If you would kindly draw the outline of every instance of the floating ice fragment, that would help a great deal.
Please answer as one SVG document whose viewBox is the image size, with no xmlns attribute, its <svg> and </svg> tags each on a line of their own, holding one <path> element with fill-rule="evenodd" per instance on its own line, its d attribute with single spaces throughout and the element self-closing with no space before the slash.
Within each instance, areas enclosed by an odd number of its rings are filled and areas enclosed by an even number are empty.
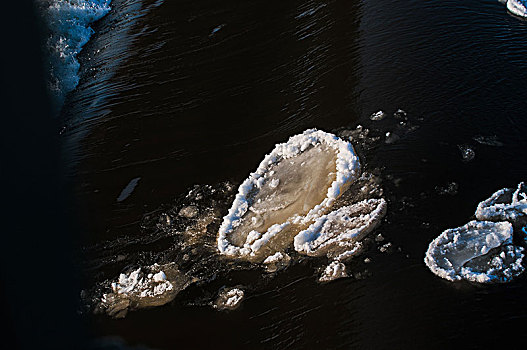
<svg viewBox="0 0 527 350">
<path fill-rule="evenodd" d="M 402 109 L 398 109 L 395 113 L 394 111 L 394 117 L 399 120 L 403 120 L 404 121 L 408 119 L 407 117 L 407 113 L 403 110 Z"/>
<path fill-rule="evenodd" d="M 370 116 L 370 120 L 374 121 L 378 121 L 382 120 L 386 117 L 386 113 L 384 111 L 380 110 L 380 111 L 374 113 Z"/>
<path fill-rule="evenodd" d="M 507 188 L 499 190 L 486 200 L 479 203 L 475 215 L 478 220 L 497 221 L 507 221 L 513 224 L 514 228 L 520 228 L 527 225 L 527 187 L 522 181 L 515 190 Z"/>
<path fill-rule="evenodd" d="M 346 271 L 346 268 L 344 264 L 338 261 L 332 261 L 325 269 L 319 279 L 319 282 L 327 282 L 335 280 L 341 278 L 347 277 L 349 276 Z"/>
<path fill-rule="evenodd" d="M 468 162 L 474 159 L 475 157 L 475 152 L 470 146 L 466 145 L 458 145 L 458 147 L 461 152 L 463 161 Z"/>
<path fill-rule="evenodd" d="M 344 252 L 350 250 L 350 245 L 359 241 L 376 227 L 384 216 L 386 212 L 387 205 L 385 199 L 368 199 L 352 205 L 342 207 L 318 218 L 315 222 L 295 236 L 294 241 L 295 250 L 301 253 L 313 256 L 321 256 L 326 254 L 331 251 L 333 253 L 340 251 Z"/>
<path fill-rule="evenodd" d="M 256 170 L 240 186 L 235 199 L 219 230 L 217 243 L 220 253 L 229 256 L 261 261 L 266 257 L 290 245 L 295 235 L 329 210 L 335 201 L 359 175 L 360 167 L 359 160 L 351 144 L 340 139 L 334 135 L 314 129 L 310 129 L 301 134 L 293 136 L 285 143 L 277 144 L 272 152 L 265 157 Z"/>
<path fill-rule="evenodd" d="M 431 242 L 425 257 L 425 262 L 432 272 L 441 277 L 451 281 L 465 279 L 470 281 L 483 283 L 494 282 L 506 282 L 522 273 L 524 269 L 521 263 L 523 256 L 523 248 L 512 246 L 512 236 L 513 232 L 512 225 L 507 222 L 472 221 L 461 227 L 446 230 L 438 237 Z"/>
<path fill-rule="evenodd" d="M 477 142 L 484 145 L 490 146 L 499 147 L 503 146 L 503 142 L 499 141 L 496 135 L 489 136 L 485 136 L 479 135 L 480 136 L 475 136 L 473 139 Z"/>
<path fill-rule="evenodd" d="M 182 208 L 181 208 L 178 214 L 180 216 L 188 218 L 193 218 L 197 216 L 199 212 L 196 206 L 186 206 Z"/>
<path fill-rule="evenodd" d="M 391 144 L 397 142 L 400 138 L 397 134 L 390 132 L 386 132 L 385 137 L 385 143 L 387 144 Z"/>
<path fill-rule="evenodd" d="M 129 197 L 131 195 L 138 183 L 141 178 L 139 177 L 132 179 L 127 185 L 121 192 L 117 199 L 117 202 L 119 202 L 123 201 Z"/>
<path fill-rule="evenodd" d="M 508 0 L 507 3 L 507 9 L 512 13 L 515 15 L 522 17 L 527 17 L 527 1 L 525 0 Z"/>
<path fill-rule="evenodd" d="M 193 279 L 176 269 L 175 264 L 160 265 L 156 264 L 147 267 L 139 268 L 127 274 L 121 273 L 117 281 L 111 284 L 112 292 L 103 295 L 97 309 L 98 312 L 106 312 L 110 317 L 120 318 L 125 317 L 129 310 L 155 306 L 163 305 L 173 300 L 178 293 L 192 283 Z"/>
<path fill-rule="evenodd" d="M 227 288 L 222 291 L 218 297 L 218 298 L 213 306 L 220 310 L 232 310 L 237 308 L 240 304 L 244 297 L 244 291 L 238 288 Z"/>
<path fill-rule="evenodd" d="M 277 252 L 277 253 L 267 257 L 263 262 L 267 272 L 275 272 L 286 267 L 290 264 L 291 258 L 289 255 L 281 252 Z"/>
</svg>

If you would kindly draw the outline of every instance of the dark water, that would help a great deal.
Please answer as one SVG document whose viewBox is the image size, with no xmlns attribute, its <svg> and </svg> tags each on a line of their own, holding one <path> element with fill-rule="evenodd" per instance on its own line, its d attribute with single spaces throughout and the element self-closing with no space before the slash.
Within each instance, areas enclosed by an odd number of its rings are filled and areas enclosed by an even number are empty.
<svg viewBox="0 0 527 350">
<path fill-rule="evenodd" d="M 71 211 L 77 215 L 88 258 L 115 255 L 125 250 L 141 262 L 153 263 L 157 252 L 171 249 L 169 240 L 151 239 L 153 227 L 140 228 L 146 217 L 154 217 L 195 185 L 216 185 L 226 180 L 238 185 L 274 145 L 312 126 L 331 132 L 364 124 L 374 136 L 394 132 L 401 138 L 395 143 L 376 142 L 373 146 L 356 145 L 363 162 L 369 170 L 379 173 L 391 209 L 379 231 L 396 248 L 388 255 L 373 247 L 364 254 L 372 263 L 352 262 L 356 271 L 369 270 L 365 279 L 350 278 L 319 286 L 312 261 L 296 265 L 263 284 L 261 273 L 242 272 L 222 275 L 210 288 L 243 283 L 249 290 L 241 308 L 225 314 L 196 301 L 204 290 L 191 288 L 166 307 L 130 313 L 124 321 L 89 316 L 94 337 L 118 336 L 128 344 L 163 349 L 182 347 L 321 348 L 400 348 L 489 347 L 492 342 L 524 343 L 527 313 L 525 276 L 506 286 L 485 286 L 447 282 L 433 275 L 422 262 L 428 243 L 444 229 L 461 225 L 470 220 L 478 203 L 499 188 L 510 187 L 527 178 L 526 139 L 527 22 L 509 15 L 498 1 L 262 1 L 193 1 L 113 0 L 113 11 L 94 26 L 96 33 L 80 55 L 83 70 L 79 86 L 67 99 L 62 116 L 66 129 L 63 140 L 78 203 Z M 408 112 L 409 125 L 400 126 L 392 119 L 372 123 L 368 115 L 381 109 L 392 115 L 399 107 Z M 88 273 L 89 281 L 115 277 L 125 263 L 111 265 L 111 259 Z M 116 201 L 129 181 L 140 178 L 132 195 L 121 201 Z M 475 153 L 474 160 L 464 161 L 459 147 L 470 147 Z M 457 191 L 442 195 L 440 188 L 456 183 Z"/>
</svg>

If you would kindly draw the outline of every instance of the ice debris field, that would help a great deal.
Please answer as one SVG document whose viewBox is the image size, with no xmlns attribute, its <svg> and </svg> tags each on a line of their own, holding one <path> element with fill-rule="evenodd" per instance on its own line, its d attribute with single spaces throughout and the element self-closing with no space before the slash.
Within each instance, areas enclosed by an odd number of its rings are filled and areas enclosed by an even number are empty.
<svg viewBox="0 0 527 350">
<path fill-rule="evenodd" d="M 508 282 L 519 275 L 525 270 L 522 264 L 524 248 L 514 242 L 525 245 L 525 228 L 527 224 L 527 192 L 523 182 L 518 185 L 517 190 L 509 189 L 503 189 L 496 192 L 489 198 L 481 202 L 478 206 L 475 213 L 476 219 L 460 227 L 446 230 L 439 236 L 431 242 L 426 253 L 425 262 L 432 272 L 441 277 L 451 281 L 464 280 L 483 283 L 496 282 Z"/>
<path fill-rule="evenodd" d="M 318 270 L 320 284 L 341 278 L 354 276 L 358 278 L 361 273 L 349 271 L 346 264 L 365 249 L 365 242 L 373 241 L 366 237 L 379 226 L 387 212 L 388 205 L 374 176 L 361 169 L 361 164 L 352 144 L 345 139 L 324 131 L 309 129 L 278 144 L 263 159 L 257 168 L 236 189 L 229 184 L 217 189 L 211 186 L 198 187 L 190 191 L 181 205 L 173 208 L 172 216 L 165 213 L 158 218 L 158 227 L 168 228 L 162 234 L 173 234 L 182 239 L 181 244 L 173 246 L 174 252 L 168 263 L 129 268 L 106 287 L 106 291 L 97 298 L 95 311 L 117 318 L 125 316 L 128 311 L 148 307 L 163 305 L 173 300 L 178 293 L 191 285 L 202 285 L 215 279 L 219 271 L 227 272 L 235 268 L 262 269 L 271 276 L 308 256 L 320 261 L 324 267 Z M 450 281 L 464 280 L 482 283 L 509 282 L 524 271 L 522 264 L 527 224 L 527 199 L 526 186 L 521 182 L 516 189 L 501 189 L 478 205 L 475 215 L 476 219 L 460 227 L 446 230 L 429 244 L 424 263 L 435 274 Z M 216 299 L 207 304 L 218 310 L 229 311 L 237 308 L 248 293 L 245 285 L 216 288 Z M 375 237 L 380 253 L 389 252 L 393 246 L 378 233 Z M 173 229 L 179 222 L 184 223 L 183 229 Z M 379 111 L 372 120 L 381 120 Z"/>
</svg>

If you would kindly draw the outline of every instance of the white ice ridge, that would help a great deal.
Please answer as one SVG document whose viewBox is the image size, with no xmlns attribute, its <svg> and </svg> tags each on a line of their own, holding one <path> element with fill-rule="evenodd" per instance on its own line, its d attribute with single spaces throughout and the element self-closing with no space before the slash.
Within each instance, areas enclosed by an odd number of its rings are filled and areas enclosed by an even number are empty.
<svg viewBox="0 0 527 350">
<path fill-rule="evenodd" d="M 295 236 L 294 241 L 295 250 L 301 253 L 314 256 L 320 256 L 326 254 L 330 251 L 334 252 L 341 248 L 345 248 L 339 250 L 347 250 L 359 241 L 376 227 L 384 216 L 386 212 L 387 205 L 385 199 L 368 199 L 349 206 L 342 207 L 318 218 L 315 222 Z"/>
<path fill-rule="evenodd" d="M 527 17 L 527 1 L 525 0 L 508 0 L 507 3 L 507 9 L 512 13 L 518 16 L 525 17 Z"/>
<path fill-rule="evenodd" d="M 507 188 L 499 190 L 486 200 L 479 203 L 476 212 L 476 217 L 478 220 L 497 221 L 508 221 L 514 224 L 524 225 L 527 224 L 527 187 L 522 181 L 515 190 Z"/>
<path fill-rule="evenodd" d="M 49 89 L 61 105 L 66 94 L 71 91 L 77 86 L 79 79 L 77 75 L 80 65 L 76 57 L 86 43 L 94 32 L 89 25 L 106 15 L 110 10 L 109 4 L 112 0 L 37 0 L 38 5 L 42 11 L 50 31 L 50 35 L 47 44 L 50 56 Z"/>
<path fill-rule="evenodd" d="M 234 201 L 219 230 L 217 245 L 221 254 L 234 257 L 254 257 L 272 240 L 288 231 L 304 228 L 325 213 L 350 183 L 356 180 L 360 172 L 360 162 L 351 144 L 338 138 L 332 134 L 314 129 L 309 129 L 298 135 L 293 136 L 285 143 L 277 144 L 271 153 L 266 156 L 255 171 L 241 184 Z M 283 241 L 292 242 L 292 237 Z"/>
<path fill-rule="evenodd" d="M 447 280 L 454 281 L 463 279 L 479 283 L 498 282 L 507 282 L 522 273 L 524 269 L 521 263 L 523 256 L 523 248 L 512 246 L 513 229 L 511 224 L 506 222 L 472 221 L 467 224 L 457 228 L 445 230 L 442 234 L 431 242 L 426 253 L 425 262 L 433 273 Z"/>
</svg>

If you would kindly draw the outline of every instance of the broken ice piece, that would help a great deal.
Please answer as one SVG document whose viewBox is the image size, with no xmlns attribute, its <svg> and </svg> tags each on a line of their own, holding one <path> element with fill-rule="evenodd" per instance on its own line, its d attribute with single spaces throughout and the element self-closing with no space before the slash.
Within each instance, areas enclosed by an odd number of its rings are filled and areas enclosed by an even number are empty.
<svg viewBox="0 0 527 350">
<path fill-rule="evenodd" d="M 523 256 L 523 248 L 512 246 L 512 225 L 507 222 L 472 221 L 465 225 L 457 228 L 446 230 L 430 243 L 425 259 L 426 264 L 434 274 L 448 280 L 453 281 L 465 279 L 470 281 L 483 283 L 496 282 L 507 282 L 522 273 L 524 269 L 521 263 Z"/>
<path fill-rule="evenodd" d="M 341 278 L 347 277 L 349 276 L 346 271 L 346 268 L 344 264 L 338 261 L 332 261 L 325 269 L 319 279 L 319 282 L 327 282 L 335 280 Z"/>
<path fill-rule="evenodd" d="M 458 145 L 458 147 L 461 152 L 462 157 L 463 161 L 468 162 L 474 159 L 475 157 L 475 152 L 471 146 L 467 145 Z"/>
<path fill-rule="evenodd" d="M 130 310 L 163 305 L 173 300 L 178 293 L 196 280 L 177 270 L 174 263 L 169 264 L 163 265 L 154 264 L 153 266 L 141 267 L 129 273 L 121 273 L 117 281 L 111 283 L 112 292 L 103 295 L 99 304 L 95 312 L 104 312 L 112 317 L 119 318 L 125 317 L 128 311 Z"/>
<path fill-rule="evenodd" d="M 375 228 L 377 227 L 386 212 L 387 205 L 385 199 L 369 199 L 347 206 L 338 209 L 320 217 L 306 229 L 300 232 L 294 239 L 294 246 L 297 251 L 303 254 L 314 256 L 321 256 L 326 254 L 331 251 L 333 253 L 340 250 L 349 250 L 349 247 L 343 243 L 355 243 L 359 241 Z"/>
<path fill-rule="evenodd" d="M 219 310 L 233 310 L 237 308 L 240 304 L 244 297 L 244 291 L 238 288 L 224 288 L 220 293 L 216 301 L 213 306 Z"/>
<path fill-rule="evenodd" d="M 527 225 L 527 187 L 522 181 L 515 190 L 507 188 L 502 189 L 496 192 L 488 199 L 479 203 L 475 215 L 478 220 L 497 221 L 507 221 L 513 224 L 514 228 L 517 229 Z"/>
<path fill-rule="evenodd" d="M 384 111 L 380 110 L 380 111 L 374 113 L 370 116 L 370 120 L 374 121 L 378 121 L 382 120 L 386 117 L 386 113 Z"/>
<path fill-rule="evenodd" d="M 273 255 L 267 257 L 263 262 L 267 272 L 271 272 L 269 273 L 275 272 L 282 269 L 286 267 L 290 264 L 291 258 L 288 254 L 280 252 L 278 252 Z"/>
<path fill-rule="evenodd" d="M 217 242 L 220 253 L 232 257 L 239 257 L 254 261 L 260 261 L 292 244 L 293 238 L 296 234 L 330 209 L 334 202 L 360 174 L 360 166 L 359 161 L 351 144 L 331 134 L 314 129 L 310 129 L 301 134 L 293 136 L 285 143 L 277 144 L 272 152 L 265 157 L 256 170 L 240 186 L 235 199 L 219 230 Z"/>
</svg>

